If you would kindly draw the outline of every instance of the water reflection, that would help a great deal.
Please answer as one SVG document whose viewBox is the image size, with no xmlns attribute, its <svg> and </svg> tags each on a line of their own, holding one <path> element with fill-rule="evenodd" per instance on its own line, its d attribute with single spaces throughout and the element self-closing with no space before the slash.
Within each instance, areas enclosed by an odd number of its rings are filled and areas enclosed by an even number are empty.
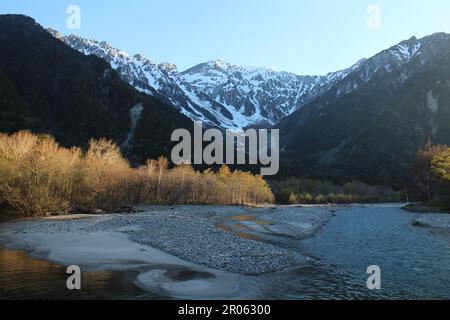
<svg viewBox="0 0 450 320">
<path fill-rule="evenodd" d="M 11 251 L 0 248 L 0 299 L 114 299 L 121 299 L 145 297 L 146 293 L 135 286 L 133 282 L 138 273 L 137 271 L 117 272 L 104 271 L 88 273 L 82 273 L 82 290 L 69 291 L 66 286 L 67 275 L 65 267 L 53 264 L 43 260 L 31 259 L 26 252 Z"/>
</svg>

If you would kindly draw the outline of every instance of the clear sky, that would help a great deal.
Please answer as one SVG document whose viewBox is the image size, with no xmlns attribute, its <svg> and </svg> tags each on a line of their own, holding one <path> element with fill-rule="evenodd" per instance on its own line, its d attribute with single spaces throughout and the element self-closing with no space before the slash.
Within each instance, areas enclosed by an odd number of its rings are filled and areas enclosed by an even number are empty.
<svg viewBox="0 0 450 320">
<path fill-rule="evenodd" d="M 173 62 L 182 70 L 201 62 L 219 59 L 235 64 L 250 66 L 263 66 L 303 74 L 323 74 L 348 67 L 361 58 L 370 56 L 414 35 L 420 37 L 437 32 L 450 32 L 450 0 L 444 0 L 224 0 L 57 0 L 0 0 L 0 13 L 18 13 L 30 15 L 45 27 L 54 27 L 64 34 L 76 33 L 84 37 L 107 41 L 131 54 L 140 53 L 157 62 Z M 66 10 L 69 5 L 78 5 L 81 10 L 81 30 L 69 30 L 66 23 L 68 16 Z M 379 18 L 375 24 L 380 29 L 368 27 L 367 20 L 378 16 L 374 11 L 368 12 L 369 5 L 377 5 L 380 10 Z"/>
</svg>

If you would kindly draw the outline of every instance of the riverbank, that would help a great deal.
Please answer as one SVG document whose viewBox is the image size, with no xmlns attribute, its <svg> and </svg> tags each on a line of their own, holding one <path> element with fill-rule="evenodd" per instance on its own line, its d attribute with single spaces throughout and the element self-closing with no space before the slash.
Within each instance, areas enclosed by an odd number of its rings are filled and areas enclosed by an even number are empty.
<svg viewBox="0 0 450 320">
<path fill-rule="evenodd" d="M 404 210 L 414 213 L 420 213 L 413 221 L 413 225 L 417 227 L 428 227 L 442 229 L 446 229 L 450 230 L 450 213 L 446 212 L 439 208 L 426 205 L 422 203 L 417 203 L 413 204 L 410 204 L 403 207 Z"/>
<path fill-rule="evenodd" d="M 67 264 L 72 263 L 86 266 L 92 269 L 116 267 L 113 262 L 108 267 L 106 261 L 118 261 L 122 268 L 125 261 L 141 261 L 145 263 L 164 263 L 197 265 L 225 272 L 240 274 L 255 275 L 279 271 L 309 263 L 310 259 L 297 252 L 261 241 L 256 237 L 241 237 L 221 227 L 224 221 L 243 216 L 251 217 L 259 222 L 254 224 L 242 222 L 242 227 L 250 231 L 255 230 L 255 226 L 264 226 L 265 232 L 280 236 L 303 238 L 311 235 L 327 222 L 334 212 L 328 207 L 299 208 L 293 212 L 286 213 L 283 208 L 262 208 L 183 206 L 174 207 L 145 207 L 143 213 L 129 214 L 91 215 L 83 215 L 41 218 L 3 224 L 0 229 L 0 241 L 8 248 L 27 251 L 57 263 Z M 173 261 L 165 255 L 178 259 Z"/>
<path fill-rule="evenodd" d="M 428 205 L 423 203 L 413 203 L 404 206 L 403 209 L 410 212 L 415 213 L 445 213 L 447 212 L 446 211 L 441 208 L 433 206 Z M 450 215 L 450 211 L 446 213 L 449 213 Z"/>
<path fill-rule="evenodd" d="M 430 227 L 434 228 L 450 230 L 450 214 L 444 213 L 438 214 L 440 213 L 427 213 L 429 214 L 424 214 L 419 216 L 414 219 L 413 224 L 414 226 L 421 227 Z"/>
</svg>

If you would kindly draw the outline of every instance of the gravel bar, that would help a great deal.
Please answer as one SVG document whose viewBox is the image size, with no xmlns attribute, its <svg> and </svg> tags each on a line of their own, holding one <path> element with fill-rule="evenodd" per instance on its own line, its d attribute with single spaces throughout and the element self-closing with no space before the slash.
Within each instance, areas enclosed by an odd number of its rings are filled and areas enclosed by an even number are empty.
<svg viewBox="0 0 450 320">
<path fill-rule="evenodd" d="M 270 227 L 275 231 L 282 231 L 295 237 L 310 236 L 328 221 L 332 214 L 329 208 L 297 208 L 294 220 L 292 210 L 288 212 L 281 208 L 273 209 L 253 209 L 236 207 L 177 206 L 175 207 L 144 207 L 145 213 L 125 214 L 113 214 L 94 216 L 75 216 L 62 218 L 51 218 L 35 219 L 8 224 L 7 230 L 3 224 L 2 232 L 6 229 L 10 237 L 18 237 L 22 234 L 30 233 L 45 234 L 62 234 L 69 233 L 86 234 L 96 232 L 118 232 L 127 234 L 132 241 L 158 249 L 189 262 L 203 266 L 227 272 L 250 275 L 257 275 L 279 271 L 308 264 L 311 260 L 298 252 L 260 241 L 244 238 L 219 228 L 217 224 L 224 219 L 242 214 L 254 214 L 270 222 Z"/>
</svg>

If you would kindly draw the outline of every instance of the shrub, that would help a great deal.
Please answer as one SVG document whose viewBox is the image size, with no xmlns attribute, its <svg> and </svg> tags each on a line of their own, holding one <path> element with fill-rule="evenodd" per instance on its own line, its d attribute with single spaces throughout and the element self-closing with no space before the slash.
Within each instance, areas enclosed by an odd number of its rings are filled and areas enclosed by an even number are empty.
<svg viewBox="0 0 450 320">
<path fill-rule="evenodd" d="M 6 205 L 25 215 L 40 215 L 50 213 L 64 213 L 76 208 L 82 208 L 87 211 L 98 209 L 109 211 L 120 210 L 121 207 L 139 204 L 247 204 L 274 203 L 274 197 L 268 185 L 262 177 L 239 171 L 232 172 L 227 166 L 223 166 L 217 174 L 208 169 L 202 173 L 196 171 L 189 165 L 181 165 L 169 170 L 169 161 L 162 156 L 157 160 L 148 160 L 146 165 L 138 169 L 132 168 L 122 155 L 118 146 L 107 140 L 91 140 L 88 149 L 84 152 L 78 148 L 67 149 L 61 147 L 49 136 L 38 136 L 25 131 L 10 135 L 0 134 L 0 208 Z"/>
<path fill-rule="evenodd" d="M 73 176 L 76 172 L 75 168 L 81 152 L 77 149 L 68 150 L 60 148 L 52 138 L 47 136 L 34 136 L 27 132 L 20 132 L 9 137 L 2 134 L 0 141 L 0 174 L 2 178 L 0 185 L 1 201 L 8 204 L 24 215 L 61 211 L 66 211 L 69 207 L 74 181 Z"/>
</svg>

